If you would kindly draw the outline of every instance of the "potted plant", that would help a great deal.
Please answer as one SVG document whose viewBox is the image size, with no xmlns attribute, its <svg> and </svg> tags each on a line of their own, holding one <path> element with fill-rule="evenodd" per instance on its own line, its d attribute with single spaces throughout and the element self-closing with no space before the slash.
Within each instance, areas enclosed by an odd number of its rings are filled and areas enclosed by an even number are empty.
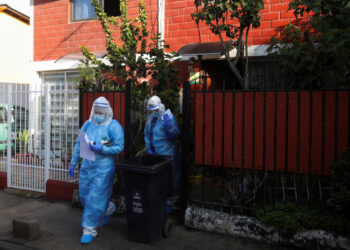
<svg viewBox="0 0 350 250">
<path fill-rule="evenodd" d="M 19 132 L 17 138 L 17 144 L 19 147 L 19 151 L 17 154 L 17 159 L 20 163 L 24 163 L 29 159 L 28 150 L 28 145 L 30 137 L 30 131 L 28 130 L 23 130 Z"/>
</svg>

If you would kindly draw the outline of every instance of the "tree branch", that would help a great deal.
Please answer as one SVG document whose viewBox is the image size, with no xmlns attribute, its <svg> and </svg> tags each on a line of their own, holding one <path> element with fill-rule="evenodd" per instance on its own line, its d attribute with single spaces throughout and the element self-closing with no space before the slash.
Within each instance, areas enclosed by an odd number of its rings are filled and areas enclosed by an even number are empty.
<svg viewBox="0 0 350 250">
<path fill-rule="evenodd" d="M 315 47 L 309 31 L 310 30 L 306 30 L 304 33 L 305 40 L 313 57 L 317 58 L 318 56 L 318 55 L 317 51 Z"/>
<path fill-rule="evenodd" d="M 237 43 L 237 50 L 235 60 L 233 61 L 233 65 L 236 66 L 240 57 L 241 57 L 242 51 L 241 53 L 242 47 L 243 33 L 244 29 L 240 27 L 240 31 L 239 36 Z"/>
<path fill-rule="evenodd" d="M 317 50 L 315 46 L 310 33 L 307 29 L 304 33 L 305 40 L 308 47 L 312 56 L 313 56 L 316 64 L 318 66 L 320 79 L 323 85 L 324 86 L 328 86 L 328 87 L 333 85 L 332 80 L 329 73 L 324 67 L 320 59 L 320 54 Z"/>
<path fill-rule="evenodd" d="M 248 84 L 249 86 L 249 68 L 248 64 L 249 60 L 248 53 L 248 37 L 250 26 L 248 26 L 246 31 L 245 44 L 245 66 L 244 83 L 244 89 L 248 89 L 249 88 Z"/>
<path fill-rule="evenodd" d="M 234 64 L 231 62 L 230 58 L 229 53 L 225 47 L 225 46 L 221 33 L 219 33 L 219 37 L 223 48 L 224 48 L 224 52 L 226 60 L 230 68 L 238 80 L 242 88 L 243 88 L 243 79 L 241 75 Z M 237 53 L 236 57 L 238 55 L 238 51 Z"/>
</svg>

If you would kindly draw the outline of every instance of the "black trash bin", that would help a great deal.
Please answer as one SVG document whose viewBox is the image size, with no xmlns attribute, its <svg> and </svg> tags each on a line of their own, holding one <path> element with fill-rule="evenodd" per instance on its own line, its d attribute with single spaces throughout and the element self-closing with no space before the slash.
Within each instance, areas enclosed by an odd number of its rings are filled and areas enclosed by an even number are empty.
<svg viewBox="0 0 350 250">
<path fill-rule="evenodd" d="M 161 234 L 168 234 L 164 230 L 166 231 L 172 228 L 166 218 L 166 200 L 168 191 L 169 179 L 172 170 L 170 157 L 152 154 L 145 154 L 145 155 L 125 160 L 117 164 L 117 169 L 122 169 L 124 176 L 125 188 L 126 211 L 128 230 L 128 236 L 130 240 L 143 243 L 152 244 L 156 242 L 160 238 Z"/>
</svg>

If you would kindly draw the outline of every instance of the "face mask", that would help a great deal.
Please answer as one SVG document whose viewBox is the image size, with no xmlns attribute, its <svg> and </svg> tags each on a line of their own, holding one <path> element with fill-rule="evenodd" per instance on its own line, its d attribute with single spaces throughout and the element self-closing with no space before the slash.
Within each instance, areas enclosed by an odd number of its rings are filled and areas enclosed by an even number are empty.
<svg viewBox="0 0 350 250">
<path fill-rule="evenodd" d="M 105 116 L 103 115 L 94 115 L 94 118 L 97 123 L 103 123 L 105 120 Z"/>
<path fill-rule="evenodd" d="M 159 112 L 154 112 L 150 114 L 150 118 L 152 118 L 153 119 L 158 117 L 159 116 Z"/>
</svg>

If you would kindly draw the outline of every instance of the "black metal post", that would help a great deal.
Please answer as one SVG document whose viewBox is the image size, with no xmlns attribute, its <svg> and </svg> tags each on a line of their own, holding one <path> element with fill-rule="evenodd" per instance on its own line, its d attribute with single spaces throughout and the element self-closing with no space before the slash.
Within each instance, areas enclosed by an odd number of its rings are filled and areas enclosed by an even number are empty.
<svg viewBox="0 0 350 250">
<path fill-rule="evenodd" d="M 125 146 L 125 158 L 127 159 L 131 157 L 131 131 L 130 127 L 131 123 L 130 121 L 131 113 L 130 115 L 131 109 L 130 110 L 131 104 L 131 89 L 130 82 L 126 80 L 125 102 L 125 143 L 124 148 Z"/>
<path fill-rule="evenodd" d="M 82 89 L 79 89 L 79 127 L 80 129 L 83 124 L 82 118 L 83 102 L 83 93 L 84 93 Z"/>
<path fill-rule="evenodd" d="M 277 172 L 276 167 L 276 159 L 277 155 L 276 148 L 277 142 L 276 138 L 277 134 L 277 92 L 275 92 L 274 95 L 274 158 L 273 177 L 273 181 L 272 179 L 273 184 L 272 195 L 272 203 L 273 209 L 275 209 L 276 201 L 276 176 Z"/>
<path fill-rule="evenodd" d="M 189 132 L 190 128 L 190 86 L 189 81 L 184 81 L 183 88 L 183 100 L 182 113 L 183 117 L 182 130 L 182 139 L 181 143 L 182 147 L 181 154 L 181 207 L 183 218 L 184 220 L 185 211 L 187 207 L 188 187 L 188 166 L 189 150 L 190 136 Z"/>
</svg>

